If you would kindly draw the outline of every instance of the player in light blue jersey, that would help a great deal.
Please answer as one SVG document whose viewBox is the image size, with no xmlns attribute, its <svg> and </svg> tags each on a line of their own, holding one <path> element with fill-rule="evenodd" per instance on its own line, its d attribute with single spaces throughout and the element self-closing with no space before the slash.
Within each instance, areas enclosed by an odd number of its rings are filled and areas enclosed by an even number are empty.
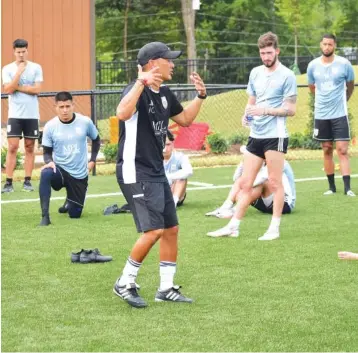
<svg viewBox="0 0 358 353">
<path fill-rule="evenodd" d="M 190 162 L 188 157 L 184 153 L 180 152 L 174 150 L 174 136 L 168 129 L 165 147 L 163 151 L 164 165 L 165 172 L 170 186 L 173 194 L 174 204 L 175 202 L 176 207 L 182 206 L 186 197 L 187 179 L 193 174 L 193 170 Z"/>
<path fill-rule="evenodd" d="M 354 71 L 350 62 L 344 58 L 334 54 L 336 46 L 336 36 L 329 34 L 325 34 L 322 38 L 320 45 L 322 56 L 311 61 L 308 66 L 307 72 L 308 82 L 310 90 L 315 96 L 315 115 L 313 136 L 316 140 L 321 141 L 324 155 L 324 167 L 329 183 L 329 190 L 324 193 L 324 195 L 333 195 L 336 191 L 334 172 L 335 168 L 333 157 L 334 141 L 336 144 L 336 149 L 340 164 L 341 172 L 344 184 L 344 193 L 348 196 L 355 196 L 350 186 L 350 166 L 348 152 L 349 142 L 351 138 L 348 118 L 347 103 L 353 92 L 354 88 Z"/>
<path fill-rule="evenodd" d="M 46 226 L 50 224 L 49 210 L 51 191 L 51 187 L 57 191 L 65 187 L 67 194 L 66 202 L 59 210 L 60 213 L 68 213 L 70 218 L 79 218 L 82 214 L 88 183 L 88 173 L 94 168 L 99 150 L 100 146 L 100 140 L 98 132 L 91 119 L 78 113 L 74 113 L 74 107 L 72 95 L 68 92 L 58 92 L 55 97 L 55 108 L 58 115 L 52 119 L 45 125 L 42 142 L 45 164 L 42 169 L 39 189 L 42 214 L 41 226 Z M 87 136 L 92 140 L 92 148 L 90 162 L 87 161 Z"/>
<path fill-rule="evenodd" d="M 39 133 L 39 110 L 38 95 L 41 90 L 43 79 L 42 67 L 38 64 L 27 60 L 28 54 L 28 42 L 23 39 L 18 39 L 13 42 L 15 61 L 5 66 L 2 70 L 2 77 L 4 92 L 9 95 L 8 99 L 9 103 L 7 129 L 7 135 L 8 147 L 6 159 L 6 181 L 2 193 L 14 192 L 13 183 L 13 174 L 16 164 L 16 157 L 19 146 L 20 139 L 24 136 L 25 158 L 24 168 L 25 170 L 25 177 L 23 185 L 23 191 L 34 191 L 31 182 L 31 178 L 34 165 L 34 151 L 35 141 L 38 137 Z"/>
<path fill-rule="evenodd" d="M 288 133 L 286 127 L 286 117 L 295 115 L 297 88 L 295 74 L 279 62 L 278 58 L 279 52 L 277 35 L 269 32 L 260 36 L 258 42 L 259 52 L 263 65 L 255 68 L 251 71 L 247 90 L 249 97 L 245 113 L 242 120 L 244 125 L 248 124 L 248 117 L 252 117 L 249 141 L 247 147 L 248 153 L 244 155 L 244 165 L 239 198 L 240 210 L 238 217 L 232 220 L 230 227 L 238 231 L 240 223 L 251 202 L 251 197 L 254 181 L 265 159 L 267 164 L 270 189 L 273 193 L 273 213 L 271 223 L 267 231 L 258 240 L 271 240 L 279 238 L 279 228 L 284 201 L 284 190 L 282 180 L 284 161 L 284 155 L 287 151 L 288 141 Z"/>
</svg>

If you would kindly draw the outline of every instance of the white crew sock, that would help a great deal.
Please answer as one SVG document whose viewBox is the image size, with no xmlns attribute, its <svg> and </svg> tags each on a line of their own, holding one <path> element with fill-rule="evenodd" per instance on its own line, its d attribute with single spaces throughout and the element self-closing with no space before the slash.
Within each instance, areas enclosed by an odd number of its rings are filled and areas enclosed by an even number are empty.
<svg viewBox="0 0 358 353">
<path fill-rule="evenodd" d="M 174 262 L 164 261 L 160 261 L 160 286 L 159 290 L 163 291 L 173 287 L 174 285 L 174 277 L 176 270 L 176 263 Z"/>
<path fill-rule="evenodd" d="M 240 224 L 241 220 L 237 219 L 235 217 L 231 218 L 231 219 L 227 226 L 234 229 L 239 229 Z"/>
<path fill-rule="evenodd" d="M 281 219 L 280 217 L 272 217 L 272 219 L 268 230 L 271 231 L 275 232 L 279 232 L 279 228 Z"/>
<path fill-rule="evenodd" d="M 173 199 L 175 204 L 176 207 L 179 200 L 179 197 L 175 195 L 173 195 Z"/>
<path fill-rule="evenodd" d="M 128 257 L 125 267 L 124 267 L 122 275 L 118 281 L 118 285 L 121 286 L 127 285 L 129 283 L 134 283 L 136 279 L 141 263 L 137 262 L 130 257 Z"/>
<path fill-rule="evenodd" d="M 228 209 L 229 209 L 233 206 L 233 202 L 229 199 L 228 199 L 222 204 L 221 208 Z"/>
</svg>

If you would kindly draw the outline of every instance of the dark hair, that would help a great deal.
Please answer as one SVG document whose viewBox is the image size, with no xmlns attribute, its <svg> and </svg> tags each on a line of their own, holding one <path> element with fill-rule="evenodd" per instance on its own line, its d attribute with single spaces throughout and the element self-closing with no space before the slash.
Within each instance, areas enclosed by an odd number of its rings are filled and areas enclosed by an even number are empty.
<svg viewBox="0 0 358 353">
<path fill-rule="evenodd" d="M 321 39 L 321 41 L 324 39 L 333 39 L 336 44 L 336 36 L 332 34 L 327 33 L 323 35 Z"/>
<path fill-rule="evenodd" d="M 171 130 L 167 130 L 167 137 L 170 141 L 174 141 L 174 135 L 169 131 Z"/>
<path fill-rule="evenodd" d="M 272 32 L 267 32 L 259 37 L 258 41 L 258 45 L 259 49 L 262 49 L 267 47 L 271 47 L 271 46 L 275 49 L 279 48 L 278 47 L 278 36 Z"/>
<path fill-rule="evenodd" d="M 26 40 L 22 39 L 16 39 L 13 43 L 13 49 L 20 48 L 28 48 L 28 42 Z"/>
<path fill-rule="evenodd" d="M 69 92 L 65 91 L 61 91 L 63 92 L 58 92 L 55 97 L 55 101 L 57 102 L 61 101 L 61 102 L 70 100 L 71 102 L 73 99 L 72 95 Z"/>
</svg>

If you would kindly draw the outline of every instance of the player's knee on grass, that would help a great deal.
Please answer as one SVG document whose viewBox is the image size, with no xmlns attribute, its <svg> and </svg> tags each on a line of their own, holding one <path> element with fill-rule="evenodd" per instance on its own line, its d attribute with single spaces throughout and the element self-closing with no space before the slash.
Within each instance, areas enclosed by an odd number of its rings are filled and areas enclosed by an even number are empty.
<svg viewBox="0 0 358 353">
<path fill-rule="evenodd" d="M 69 202 L 68 209 L 68 213 L 70 218 L 80 218 L 82 213 L 83 207 L 80 206 Z"/>
</svg>

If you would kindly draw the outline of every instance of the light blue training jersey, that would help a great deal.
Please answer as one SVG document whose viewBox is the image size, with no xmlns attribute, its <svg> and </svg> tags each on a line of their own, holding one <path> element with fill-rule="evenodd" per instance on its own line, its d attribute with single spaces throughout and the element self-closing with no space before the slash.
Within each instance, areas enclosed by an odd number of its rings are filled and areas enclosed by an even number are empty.
<svg viewBox="0 0 358 353">
<path fill-rule="evenodd" d="M 38 96 L 16 91 L 9 95 L 9 103 L 8 118 L 25 119 L 40 119 L 39 110 Z M 34 86 L 34 84 L 43 82 L 43 73 L 40 65 L 31 61 L 27 61 L 26 67 L 23 73 L 20 75 L 19 86 Z M 18 69 L 16 61 L 5 66 L 2 70 L 2 76 L 3 84 L 7 84 L 11 82 L 15 76 Z"/>
<path fill-rule="evenodd" d="M 295 206 L 296 200 L 296 195 L 295 180 L 293 171 L 289 163 L 285 160 L 284 164 L 283 173 L 284 178 L 283 181 L 285 193 L 285 200 L 289 205 L 292 210 Z M 287 178 L 287 185 L 285 185 L 285 178 Z"/>
<path fill-rule="evenodd" d="M 335 54 L 333 63 L 327 64 L 322 63 L 322 57 L 317 58 L 310 62 L 307 69 L 308 84 L 315 84 L 315 119 L 322 120 L 327 120 L 341 117 L 348 116 L 347 108 L 346 89 L 346 82 L 354 81 L 354 71 L 352 65 L 347 59 Z"/>
<path fill-rule="evenodd" d="M 253 69 L 250 74 L 247 90 L 248 95 L 256 97 L 256 105 L 260 107 L 271 108 L 278 108 L 282 106 L 285 99 L 297 95 L 297 89 L 296 78 L 293 72 L 282 64 L 280 63 L 274 72 L 268 72 L 266 67 L 262 65 Z M 283 138 L 288 137 L 288 133 L 286 125 L 286 121 L 287 117 L 280 117 L 268 115 L 262 116 L 254 116 L 250 126 L 251 127 L 250 136 L 254 138 Z"/>
<path fill-rule="evenodd" d="M 82 179 L 88 175 L 87 138 L 88 137 L 93 140 L 97 138 L 98 134 L 98 130 L 97 129 L 89 117 L 84 116 L 78 113 L 75 113 L 75 120 L 68 124 L 61 122 L 58 116 L 55 117 L 46 123 L 43 133 L 42 145 L 44 146 L 53 148 L 53 159 L 56 165 L 60 166 L 62 168 L 75 178 Z"/>
</svg>

